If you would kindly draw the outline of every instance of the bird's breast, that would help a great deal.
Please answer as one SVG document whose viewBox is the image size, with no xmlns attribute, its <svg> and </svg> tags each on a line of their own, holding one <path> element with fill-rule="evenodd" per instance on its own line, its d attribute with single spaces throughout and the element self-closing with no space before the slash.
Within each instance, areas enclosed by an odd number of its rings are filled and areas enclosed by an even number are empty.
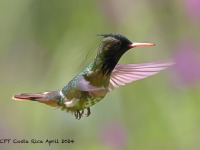
<svg viewBox="0 0 200 150">
<path fill-rule="evenodd" d="M 105 97 L 96 97 L 94 98 L 88 98 L 86 102 L 85 100 L 84 108 L 88 108 L 94 105 L 104 98 Z"/>
</svg>

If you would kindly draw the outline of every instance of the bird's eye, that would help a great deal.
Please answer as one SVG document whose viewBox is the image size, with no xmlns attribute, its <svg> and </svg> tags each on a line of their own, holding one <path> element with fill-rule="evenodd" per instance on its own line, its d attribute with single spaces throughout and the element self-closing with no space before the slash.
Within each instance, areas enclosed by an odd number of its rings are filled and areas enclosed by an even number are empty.
<svg viewBox="0 0 200 150">
<path fill-rule="evenodd" d="M 115 46 L 120 46 L 120 42 L 118 41 L 116 41 L 112 44 Z"/>
</svg>

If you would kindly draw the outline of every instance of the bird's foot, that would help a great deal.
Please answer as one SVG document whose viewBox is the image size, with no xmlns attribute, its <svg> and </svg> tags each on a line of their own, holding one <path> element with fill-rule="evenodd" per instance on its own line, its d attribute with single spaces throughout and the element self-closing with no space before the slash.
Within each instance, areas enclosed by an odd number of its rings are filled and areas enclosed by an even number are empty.
<svg viewBox="0 0 200 150">
<path fill-rule="evenodd" d="M 74 113 L 75 119 L 81 120 L 79 119 L 81 119 L 83 115 L 81 114 L 83 113 L 78 110 L 77 109 Z"/>
<path fill-rule="evenodd" d="M 86 117 L 90 116 L 91 112 L 90 108 L 88 106 L 87 111 Z"/>
<path fill-rule="evenodd" d="M 76 119 L 80 120 L 83 116 L 84 114 L 84 110 L 80 111 L 81 110 L 76 110 L 74 113 L 75 119 Z M 87 108 L 87 110 L 86 117 L 90 116 L 91 112 L 90 108 Z"/>
<path fill-rule="evenodd" d="M 87 108 L 87 112 L 86 117 L 90 116 L 91 112 L 90 108 Z M 84 114 L 84 110 L 82 110 L 81 112 L 82 116 Z"/>
</svg>

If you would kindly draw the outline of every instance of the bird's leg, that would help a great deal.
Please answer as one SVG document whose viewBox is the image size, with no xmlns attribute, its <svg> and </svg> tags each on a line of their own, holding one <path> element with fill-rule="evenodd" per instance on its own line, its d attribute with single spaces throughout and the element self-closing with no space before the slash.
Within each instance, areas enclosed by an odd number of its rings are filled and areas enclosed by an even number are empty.
<svg viewBox="0 0 200 150">
<path fill-rule="evenodd" d="M 77 109 L 74 113 L 75 119 L 76 119 L 80 120 L 82 117 L 82 113 L 78 110 Z"/>
<path fill-rule="evenodd" d="M 76 119 L 80 120 L 83 116 L 84 112 L 84 110 L 79 111 L 81 110 L 76 110 L 74 113 L 75 119 Z M 87 112 L 86 117 L 90 116 L 91 112 L 90 108 L 87 108 Z"/>
<path fill-rule="evenodd" d="M 77 113 L 77 111 L 74 112 L 75 119 L 77 119 L 78 118 Z"/>
<path fill-rule="evenodd" d="M 84 113 L 84 108 L 81 112 L 82 116 Z"/>
<path fill-rule="evenodd" d="M 86 117 L 90 116 L 91 112 L 90 107 L 89 108 L 88 106 L 87 111 Z"/>
</svg>

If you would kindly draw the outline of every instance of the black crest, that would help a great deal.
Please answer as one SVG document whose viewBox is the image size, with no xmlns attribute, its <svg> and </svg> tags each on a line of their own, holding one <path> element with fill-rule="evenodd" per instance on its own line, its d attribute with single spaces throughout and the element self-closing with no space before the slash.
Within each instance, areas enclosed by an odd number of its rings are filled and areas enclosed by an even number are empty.
<svg viewBox="0 0 200 150">
<path fill-rule="evenodd" d="M 130 41 L 124 36 L 120 34 L 113 33 L 109 33 L 107 34 L 99 34 L 96 36 L 101 36 L 105 38 L 110 37 L 111 37 L 115 38 L 119 40 L 123 43 L 127 45 L 133 43 Z"/>
</svg>

